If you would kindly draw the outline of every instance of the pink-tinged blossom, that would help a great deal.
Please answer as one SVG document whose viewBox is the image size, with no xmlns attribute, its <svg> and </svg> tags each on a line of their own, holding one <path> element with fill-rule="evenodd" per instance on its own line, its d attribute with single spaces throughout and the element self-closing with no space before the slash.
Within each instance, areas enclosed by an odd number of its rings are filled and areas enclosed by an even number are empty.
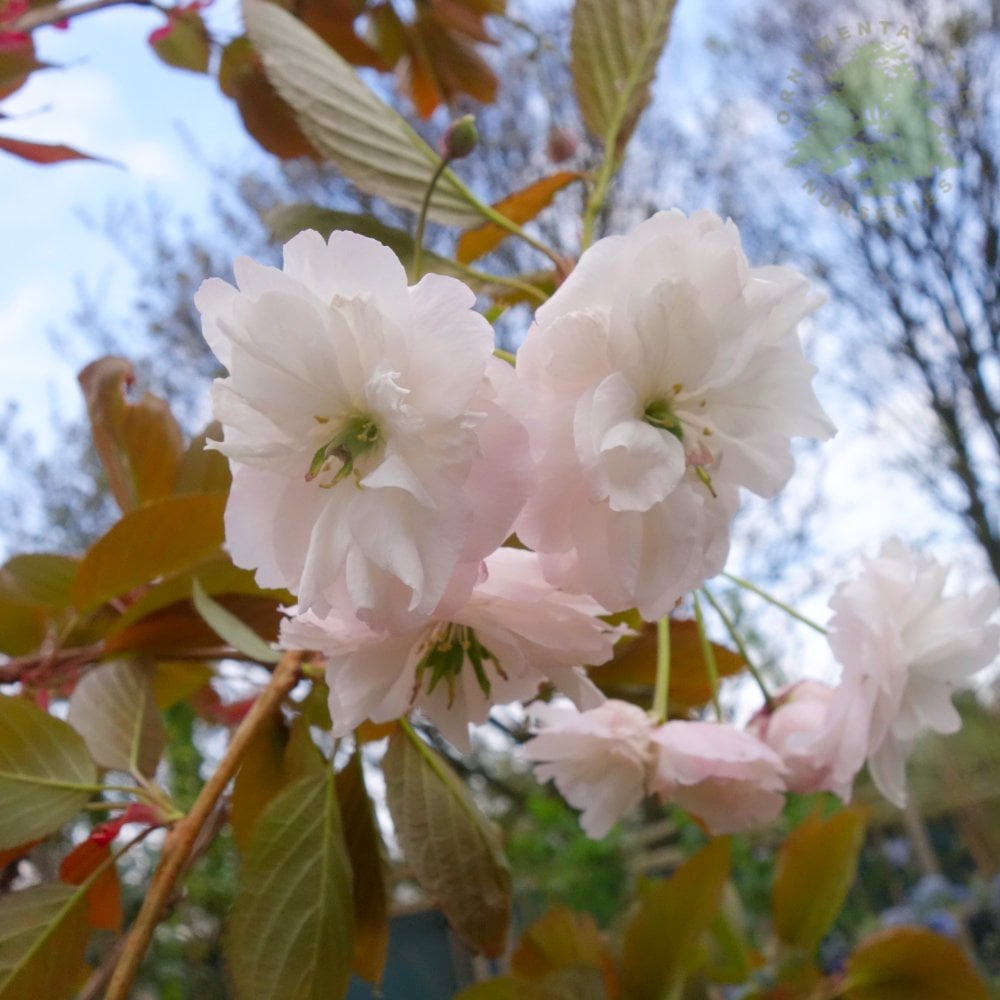
<svg viewBox="0 0 1000 1000">
<path fill-rule="evenodd" d="M 829 627 L 829 644 L 844 673 L 831 698 L 826 720 L 812 750 L 829 768 L 828 787 L 847 801 L 854 778 L 867 759 L 870 775 L 881 792 L 898 807 L 906 804 L 905 763 L 917 736 L 926 729 L 945 734 L 958 731 L 962 721 L 951 700 L 953 691 L 997 658 L 1000 626 L 991 622 L 998 609 L 998 589 L 991 583 L 972 593 L 944 594 L 949 568 L 927 555 L 914 553 L 897 538 L 887 540 L 878 558 L 865 560 L 860 576 L 840 586 L 829 603 L 834 612 Z"/>
<path fill-rule="evenodd" d="M 478 575 L 480 561 L 504 539 L 520 507 L 531 476 L 524 428 L 513 415 L 509 395 L 522 391 L 507 366 L 494 357 L 491 326 L 473 310 L 474 294 L 458 280 L 430 273 L 411 288 L 398 258 L 381 243 L 349 232 L 333 232 L 328 242 L 309 230 L 285 244 L 283 271 L 241 257 L 234 264 L 237 288 L 215 278 L 205 282 L 196 297 L 207 342 L 230 375 L 214 383 L 214 410 L 224 429 L 223 450 L 233 466 L 233 483 L 226 513 L 226 539 L 236 564 L 254 569 L 260 585 L 286 587 L 297 595 L 299 606 L 321 616 L 344 605 L 375 628 L 390 627 L 402 614 L 433 612 L 450 585 L 461 603 Z"/>
<path fill-rule="evenodd" d="M 812 749 L 817 735 L 825 724 L 833 689 L 830 685 L 814 680 L 804 680 L 790 685 L 776 695 L 772 709 L 761 709 L 748 724 L 747 730 L 776 752 L 787 768 L 786 783 L 788 790 L 800 794 L 808 794 L 828 788 L 828 765 Z"/>
<path fill-rule="evenodd" d="M 597 617 L 605 610 L 587 597 L 560 592 L 545 581 L 533 553 L 503 547 L 486 559 L 486 577 L 476 585 L 469 600 L 446 618 L 414 616 L 398 634 L 377 633 L 356 620 L 331 617 L 322 620 L 310 611 L 283 622 L 280 641 L 287 648 L 314 649 L 326 654 L 333 736 L 345 736 L 363 721 L 385 722 L 402 716 L 417 707 L 459 749 L 469 748 L 468 725 L 485 722 L 491 706 L 533 698 L 542 683 L 549 680 L 582 707 L 599 704 L 603 697 L 580 667 L 607 662 L 622 631 Z"/>
<path fill-rule="evenodd" d="M 779 755 L 751 734 L 725 724 L 694 721 L 670 721 L 657 728 L 651 736 L 657 751 L 656 767 L 649 789 L 666 801 L 671 801 L 700 819 L 712 835 L 740 832 L 775 820 L 783 808 L 786 769 Z"/>
<path fill-rule="evenodd" d="M 655 723 L 641 708 L 623 701 L 608 700 L 594 708 L 581 712 L 569 706 L 540 704 L 532 709 L 532 717 L 541 730 L 522 749 L 522 754 L 536 762 L 534 772 L 539 781 L 553 780 L 560 793 L 575 808 L 582 810 L 581 827 L 595 840 L 606 835 L 612 826 L 644 798 L 655 756 L 651 738 Z"/>
<path fill-rule="evenodd" d="M 589 593 L 612 611 L 636 606 L 649 621 L 666 614 L 678 599 L 722 568 L 728 551 L 730 523 L 738 507 L 740 486 L 769 497 L 782 488 L 793 470 L 790 437 L 828 438 L 834 430 L 811 390 L 814 369 L 803 356 L 795 326 L 820 303 L 800 274 L 785 267 L 749 268 L 734 224 L 705 211 L 690 216 L 673 211 L 656 214 L 628 235 L 605 238 L 586 251 L 565 284 L 537 311 L 536 320 L 518 354 L 517 371 L 534 396 L 532 449 L 539 472 L 539 486 L 524 508 L 517 533 L 541 555 L 547 577 L 558 586 Z"/>
</svg>

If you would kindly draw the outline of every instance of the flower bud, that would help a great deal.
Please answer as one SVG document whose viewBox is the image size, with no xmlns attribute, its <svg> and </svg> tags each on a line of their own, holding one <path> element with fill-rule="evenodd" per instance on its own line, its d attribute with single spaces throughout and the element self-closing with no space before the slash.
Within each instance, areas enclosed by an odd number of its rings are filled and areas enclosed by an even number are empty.
<svg viewBox="0 0 1000 1000">
<path fill-rule="evenodd" d="M 460 159 L 469 155 L 478 144 L 479 138 L 474 115 L 466 115 L 451 124 L 446 131 L 441 141 L 441 152 L 443 157 L 448 160 Z"/>
</svg>

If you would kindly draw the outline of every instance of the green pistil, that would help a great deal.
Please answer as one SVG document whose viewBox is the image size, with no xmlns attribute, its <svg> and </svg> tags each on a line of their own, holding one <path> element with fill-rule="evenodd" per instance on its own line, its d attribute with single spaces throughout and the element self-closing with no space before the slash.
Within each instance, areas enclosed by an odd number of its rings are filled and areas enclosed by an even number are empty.
<svg viewBox="0 0 1000 1000">
<path fill-rule="evenodd" d="M 417 667 L 414 697 L 420 688 L 425 673 L 430 670 L 430 678 L 427 689 L 429 695 L 443 679 L 448 687 L 448 706 L 453 705 L 456 681 L 467 660 L 471 666 L 480 688 L 488 698 L 491 690 L 491 683 L 486 673 L 485 664 L 490 661 L 498 675 L 506 680 L 506 676 L 494 655 L 480 643 L 473 630 L 465 626 L 450 623 L 443 628 L 432 641 L 430 647 Z"/>
<path fill-rule="evenodd" d="M 683 430 L 680 420 L 675 416 L 666 400 L 659 399 L 649 403 L 644 412 L 644 421 L 653 426 L 667 431 L 683 442 Z"/>
<path fill-rule="evenodd" d="M 380 442 L 380 436 L 378 428 L 372 419 L 365 415 L 357 415 L 346 422 L 340 432 L 316 451 L 311 461 L 306 481 L 313 481 L 325 470 L 329 461 L 334 457 L 342 463 L 340 468 L 330 483 L 322 485 L 333 486 L 353 472 L 355 463 L 361 456 L 370 451 Z"/>
</svg>

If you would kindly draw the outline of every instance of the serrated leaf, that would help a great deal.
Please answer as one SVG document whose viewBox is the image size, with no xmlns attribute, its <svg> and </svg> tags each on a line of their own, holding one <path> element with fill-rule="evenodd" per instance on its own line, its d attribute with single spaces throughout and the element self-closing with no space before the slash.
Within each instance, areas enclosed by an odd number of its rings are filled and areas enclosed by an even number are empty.
<svg viewBox="0 0 1000 1000">
<path fill-rule="evenodd" d="M 519 224 L 532 220 L 551 203 L 556 194 L 575 181 L 581 179 L 583 175 L 576 171 L 560 171 L 521 188 L 493 206 L 501 214 Z M 469 263 L 488 253 L 510 235 L 509 231 L 489 221 L 484 225 L 464 233 L 459 238 L 456 249 L 456 258 L 463 263 Z"/>
<path fill-rule="evenodd" d="M 219 84 L 224 93 L 233 98 L 247 132 L 267 151 L 283 159 L 292 159 L 302 157 L 321 158 L 318 152 L 300 128 L 293 109 L 278 93 L 265 73 L 260 57 L 247 37 L 241 36 L 232 40 L 223 50 L 219 67 Z"/>
<path fill-rule="evenodd" d="M 280 660 L 282 654 L 274 649 L 241 620 L 209 596 L 196 577 L 193 582 L 192 591 L 193 602 L 196 610 L 217 635 L 236 650 L 261 663 L 274 664 Z"/>
<path fill-rule="evenodd" d="M 0 849 L 15 847 L 53 832 L 75 816 L 92 795 L 97 778 L 97 770 L 82 739 L 68 724 L 45 713 L 24 699 L 0 696 Z"/>
<path fill-rule="evenodd" d="M 700 960 L 699 941 L 708 930 L 721 908 L 724 890 L 729 874 L 729 838 L 716 838 L 683 864 L 669 879 L 651 885 L 641 897 L 625 931 L 621 966 L 625 994 L 631 1000 L 661 1000 Z"/>
<path fill-rule="evenodd" d="M 351 66 L 290 13 L 264 0 L 243 0 L 244 17 L 249 36 L 262 57 L 269 78 L 283 98 L 297 111 L 299 123 L 315 147 L 363 191 L 415 212 L 419 210 L 431 178 L 441 159 L 404 121 L 358 78 Z M 481 220 L 466 188 L 451 171 L 446 169 L 437 184 L 427 217 L 441 224 L 467 226 Z"/>
<path fill-rule="evenodd" d="M 195 566 L 217 553 L 224 540 L 223 514 L 227 498 L 219 493 L 164 498 L 127 513 L 87 550 L 79 566 L 72 593 L 74 604 L 82 612 L 91 611 L 112 598 L 126 593 L 136 587 Z"/>
<path fill-rule="evenodd" d="M 0 996 L 5 1000 L 62 1000 L 73 995 L 78 987 L 80 975 L 85 970 L 85 953 L 89 932 L 85 892 L 61 883 L 37 886 L 0 896 Z"/>
<path fill-rule="evenodd" d="M 386 798 L 400 846 L 420 885 L 439 906 L 460 937 L 472 948 L 494 958 L 504 951 L 510 917 L 511 875 L 493 825 L 480 813 L 469 792 L 444 760 L 408 728 L 398 729 L 391 737 L 383 762 L 386 785 Z"/>
<path fill-rule="evenodd" d="M 80 885 L 104 865 L 103 870 L 90 884 L 86 891 L 88 925 L 94 929 L 120 932 L 122 923 L 121 886 L 116 867 L 111 861 L 110 845 L 96 843 L 88 838 L 71 851 L 60 864 L 59 877 L 62 882 L 73 886 Z"/>
<path fill-rule="evenodd" d="M 836 994 L 846 1000 L 988 1000 L 989 988 L 972 966 L 961 947 L 957 942 L 922 927 L 898 927 L 877 934 L 862 941 L 847 959 L 846 977 Z"/>
<path fill-rule="evenodd" d="M 810 956 L 814 954 L 840 912 L 856 873 L 867 820 L 867 811 L 857 806 L 842 809 L 825 819 L 818 815 L 810 816 L 788 835 L 777 857 L 772 898 L 772 908 L 776 935 L 787 944 L 801 949 Z"/>
<path fill-rule="evenodd" d="M 165 746 L 166 734 L 155 700 L 152 681 L 152 665 L 134 661 L 112 661 L 89 670 L 76 686 L 69 700 L 68 721 L 83 738 L 92 757 L 101 767 L 151 777 L 155 772 Z"/>
<path fill-rule="evenodd" d="M 147 392 L 135 404 L 127 400 L 126 391 L 135 378 L 133 365 L 121 357 L 104 357 L 83 368 L 78 378 L 86 402 L 95 447 L 106 474 L 111 491 L 120 508 L 126 513 L 147 502 L 167 496 L 171 492 L 183 447 L 183 437 L 166 401 Z"/>
<path fill-rule="evenodd" d="M 361 757 L 357 750 L 336 777 L 336 787 L 344 823 L 344 834 L 353 874 L 353 884 L 364 889 L 354 894 L 354 919 L 355 931 L 353 968 L 358 975 L 374 984 L 378 984 L 382 977 L 388 952 L 389 932 L 389 899 L 386 862 L 383 845 L 372 803 L 365 786 Z"/>
<path fill-rule="evenodd" d="M 572 20 L 571 46 L 573 78 L 583 120 L 592 134 L 604 144 L 606 156 L 619 158 L 651 96 L 651 86 L 659 59 L 667 40 L 676 0 L 576 0 Z"/>
<path fill-rule="evenodd" d="M 241 885 L 231 914 L 227 951 L 230 966 L 240 1000 L 327 1000 L 345 995 L 352 959 L 352 902 L 351 877 L 332 769 L 299 780 L 274 797 L 257 824 L 243 866 Z"/>
<path fill-rule="evenodd" d="M 0 595 L 14 602 L 59 609 L 68 607 L 71 602 L 71 586 L 77 570 L 78 560 L 65 555 L 42 553 L 15 555 L 0 568 Z"/>
</svg>

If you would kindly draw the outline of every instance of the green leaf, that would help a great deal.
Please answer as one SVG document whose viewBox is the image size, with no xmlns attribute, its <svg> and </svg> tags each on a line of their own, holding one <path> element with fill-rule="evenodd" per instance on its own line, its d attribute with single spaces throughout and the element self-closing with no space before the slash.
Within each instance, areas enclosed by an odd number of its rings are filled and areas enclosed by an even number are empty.
<svg viewBox="0 0 1000 1000">
<path fill-rule="evenodd" d="M 626 928 L 623 945 L 622 972 L 627 996 L 632 1000 L 659 1000 L 698 964 L 703 961 L 704 949 L 698 946 L 721 909 L 725 887 L 729 873 L 729 839 L 724 837 L 714 839 L 687 861 L 667 880 L 655 883 L 646 890 Z"/>
<path fill-rule="evenodd" d="M 855 876 L 866 825 L 867 811 L 856 806 L 839 810 L 827 819 L 813 814 L 790 833 L 781 849 L 776 863 L 772 902 L 775 930 L 782 941 L 813 956 L 842 907 Z"/>
<path fill-rule="evenodd" d="M 243 866 L 241 886 L 231 913 L 227 952 L 240 1000 L 329 1000 L 345 995 L 353 955 L 351 871 L 344 842 L 334 777 L 331 768 L 319 773 L 302 778 L 275 796 L 256 825 Z"/>
<path fill-rule="evenodd" d="M 299 123 L 313 145 L 365 193 L 383 198 L 396 205 L 418 212 L 440 158 L 408 124 L 361 81 L 349 64 L 289 12 L 265 0 L 243 0 L 244 20 L 253 44 L 263 58 L 268 77 L 285 100 L 297 111 Z M 469 191 L 450 170 L 444 170 L 431 201 L 428 218 L 441 224 L 468 226 L 480 221 L 481 216 Z"/>
<path fill-rule="evenodd" d="M 54 554 L 34 553 L 15 556 L 6 562 L 0 570 L 0 595 L 16 602 L 50 608 L 62 609 L 70 606 L 72 583 L 77 570 L 78 560 L 69 556 Z"/>
<path fill-rule="evenodd" d="M 73 589 L 73 601 L 79 611 L 88 612 L 113 598 L 154 580 L 196 566 L 217 552 L 224 541 L 223 514 L 227 498 L 219 493 L 171 497 L 157 501 L 126 514 L 86 552 L 79 566 Z"/>
<path fill-rule="evenodd" d="M 28 655 L 37 651 L 46 638 L 47 632 L 47 616 L 44 609 L 11 601 L 0 594 L 0 652 L 12 656 Z"/>
<path fill-rule="evenodd" d="M 10 848 L 50 834 L 76 815 L 92 795 L 97 778 L 97 770 L 81 737 L 66 723 L 43 712 L 25 699 L 14 697 L 0 697 L 0 849 Z"/>
<path fill-rule="evenodd" d="M 354 916 L 355 932 L 353 968 L 358 975 L 374 984 L 380 983 L 387 958 L 389 935 L 389 897 L 384 849 L 372 803 L 365 786 L 361 756 L 356 750 L 345 767 L 336 775 L 336 787 L 344 823 L 345 839 L 353 873 L 353 883 L 364 890 L 354 894 Z"/>
<path fill-rule="evenodd" d="M 95 447 L 105 471 L 111 491 L 121 509 L 128 512 L 149 501 L 167 496 L 171 491 L 183 446 L 183 436 L 165 400 L 146 392 L 135 404 L 127 400 L 126 392 L 135 380 L 133 365 L 121 357 L 104 357 L 83 368 L 78 377 L 88 410 Z"/>
<path fill-rule="evenodd" d="M 85 954 L 89 933 L 85 888 L 59 884 L 37 886 L 0 896 L 0 996 L 5 1000 L 60 1000 L 75 995 L 81 975 L 86 969 Z"/>
<path fill-rule="evenodd" d="M 236 616 L 210 597 L 197 579 L 193 581 L 192 594 L 195 607 L 207 624 L 225 641 L 236 650 L 261 663 L 274 664 L 280 660 L 282 654 L 274 649 Z"/>
<path fill-rule="evenodd" d="M 178 7 L 167 12 L 167 24 L 153 32 L 149 37 L 149 43 L 161 60 L 171 66 L 199 73 L 207 73 L 211 51 L 211 40 L 203 19 L 196 9 L 182 9 Z"/>
<path fill-rule="evenodd" d="M 576 0 L 573 12 L 571 43 L 573 77 L 583 119 L 590 132 L 604 144 L 606 156 L 619 158 L 651 96 L 651 85 L 660 56 L 665 46 L 676 0 Z"/>
<path fill-rule="evenodd" d="M 837 995 L 845 1000 L 988 1000 L 989 990 L 957 942 L 922 927 L 898 927 L 874 935 L 861 942 L 847 960 L 846 977 Z"/>
<path fill-rule="evenodd" d="M 467 789 L 441 757 L 414 734 L 408 726 L 399 728 L 391 737 L 383 762 L 386 784 L 386 798 L 400 845 L 419 883 L 440 908 L 461 938 L 472 948 L 494 958 L 502 953 L 505 946 L 510 915 L 511 876 L 494 827 L 479 811 Z"/>
<path fill-rule="evenodd" d="M 83 738 L 95 762 L 104 768 L 150 777 L 154 775 L 165 746 L 166 732 L 156 703 L 152 679 L 153 663 L 121 660 L 106 663 L 88 671 L 74 689 L 69 702 L 68 721 Z"/>
</svg>

